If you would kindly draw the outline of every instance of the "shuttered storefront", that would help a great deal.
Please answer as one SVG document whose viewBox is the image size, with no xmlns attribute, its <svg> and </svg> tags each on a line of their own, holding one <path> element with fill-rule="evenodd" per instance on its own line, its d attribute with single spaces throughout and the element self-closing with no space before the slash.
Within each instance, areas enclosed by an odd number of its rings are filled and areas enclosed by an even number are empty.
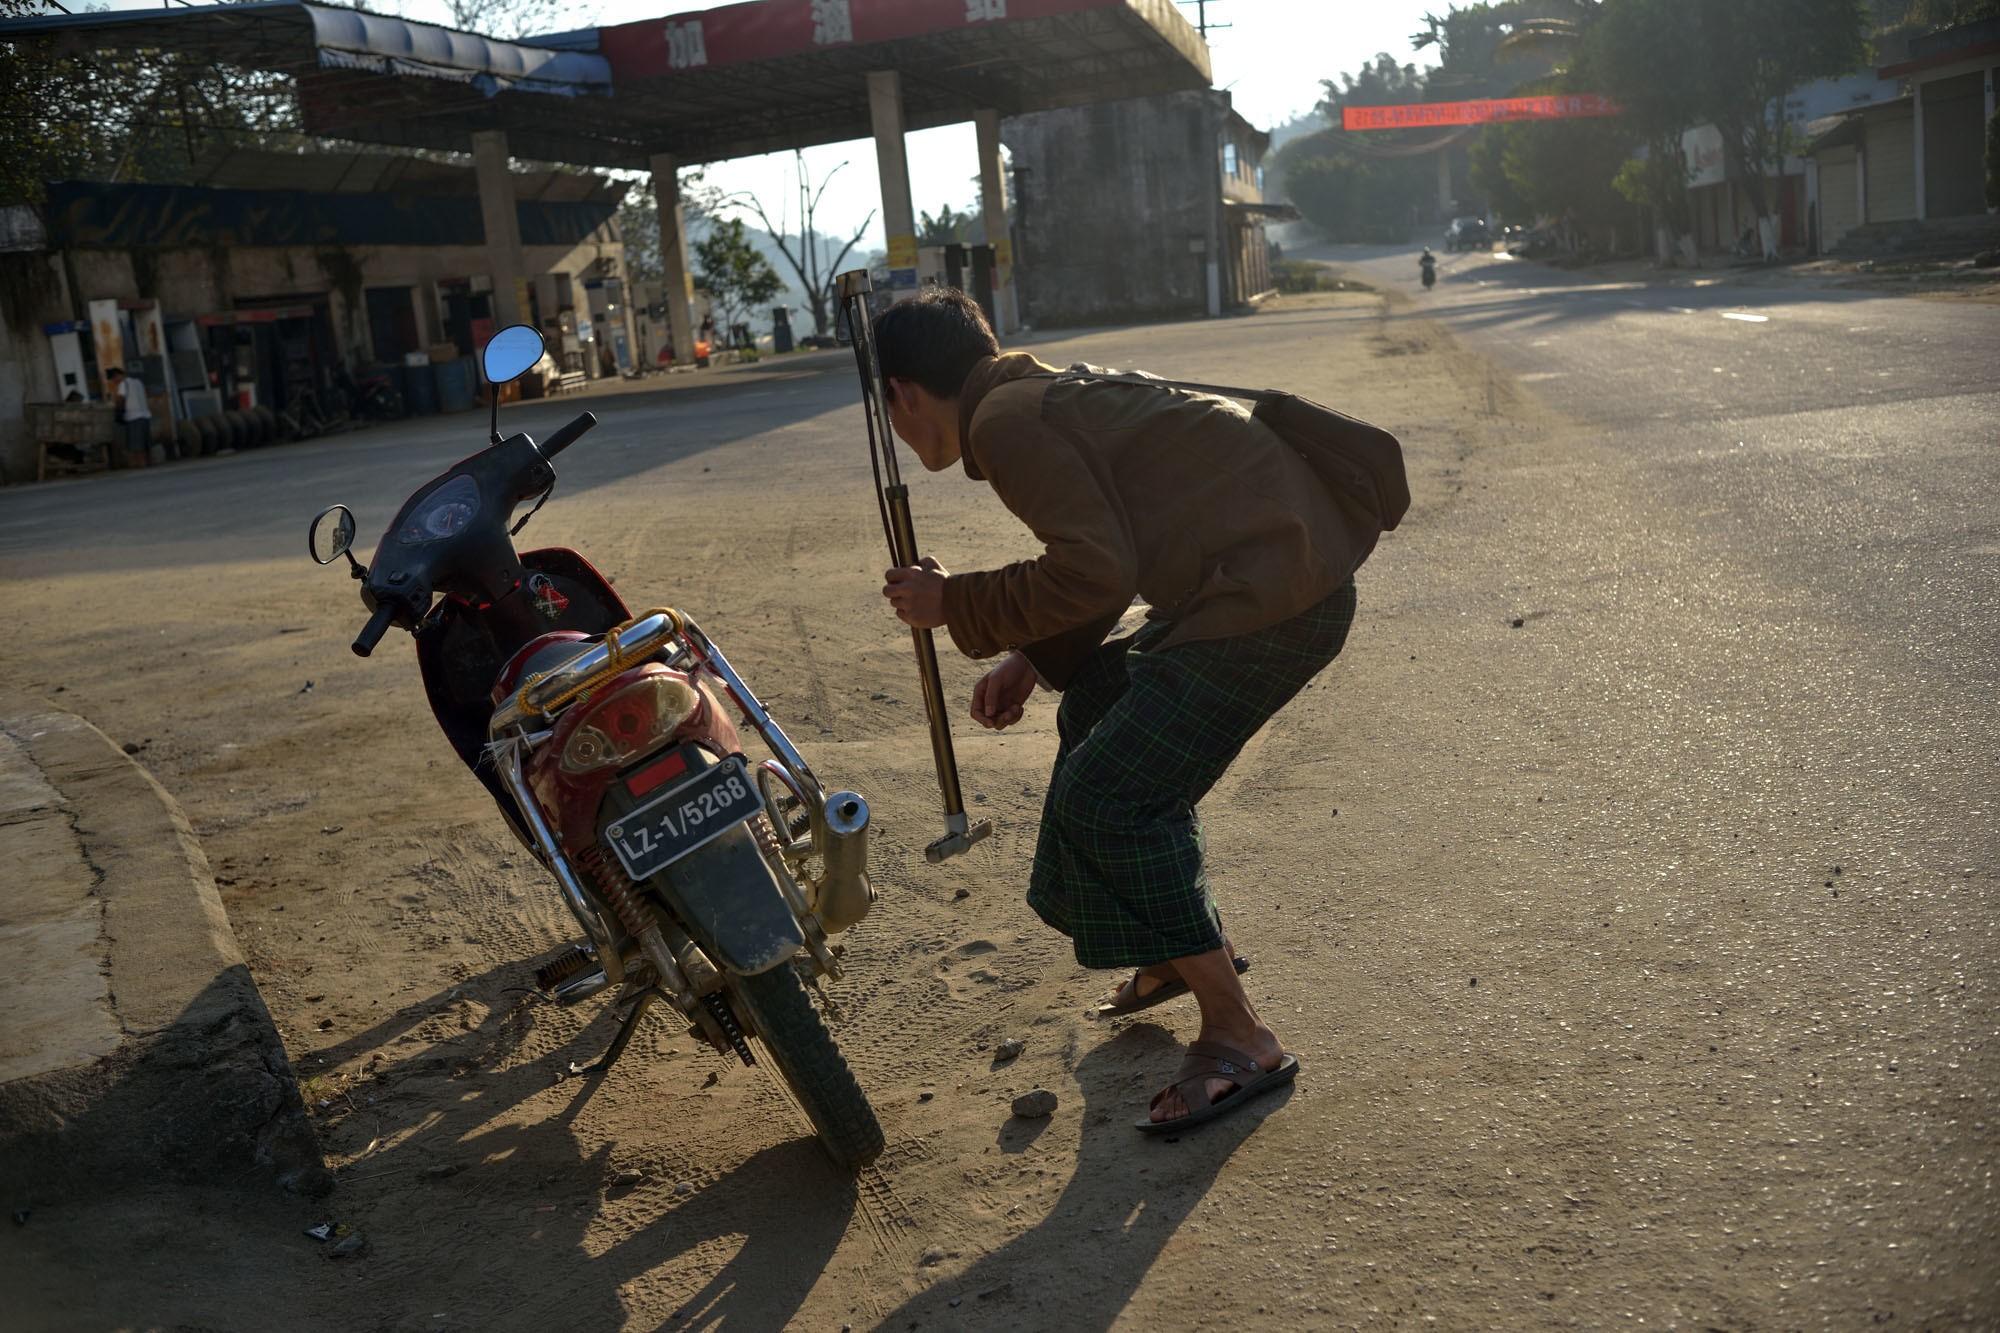
<svg viewBox="0 0 2000 1333">
<path fill-rule="evenodd" d="M 1865 147 L 1867 222 L 1914 220 L 1917 216 L 1915 193 L 1914 110 L 1900 106 L 1894 110 L 1867 116 Z"/>
<path fill-rule="evenodd" d="M 1982 74 L 1976 72 L 1928 83 L 1921 87 L 1924 123 L 1924 169 L 1927 219 L 1984 214 L 1984 92 Z"/>
<path fill-rule="evenodd" d="M 1820 244 L 1822 253 L 1834 251 L 1844 234 L 1860 223 L 1857 190 L 1857 165 L 1855 148 L 1848 146 L 1825 151 L 1818 159 L 1818 185 Z"/>
</svg>

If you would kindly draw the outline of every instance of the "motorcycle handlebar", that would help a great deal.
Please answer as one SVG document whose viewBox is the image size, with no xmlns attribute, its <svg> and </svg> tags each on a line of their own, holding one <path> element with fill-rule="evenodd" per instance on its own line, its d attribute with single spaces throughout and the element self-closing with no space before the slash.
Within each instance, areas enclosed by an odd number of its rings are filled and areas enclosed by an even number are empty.
<svg viewBox="0 0 2000 1333">
<path fill-rule="evenodd" d="M 541 446 L 540 451 L 545 459 L 552 459 L 596 425 L 596 419 L 593 413 L 586 411 L 551 435 Z"/>
<path fill-rule="evenodd" d="M 392 622 L 395 614 L 395 607 L 387 602 L 378 605 L 370 619 L 350 646 L 355 655 L 366 658 L 370 655 Z"/>
</svg>

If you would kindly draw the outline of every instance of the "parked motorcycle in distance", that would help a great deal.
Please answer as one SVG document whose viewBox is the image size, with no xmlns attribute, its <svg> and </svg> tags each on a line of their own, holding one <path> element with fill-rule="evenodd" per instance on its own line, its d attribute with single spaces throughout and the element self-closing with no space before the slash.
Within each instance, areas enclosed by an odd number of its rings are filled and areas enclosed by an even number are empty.
<svg viewBox="0 0 2000 1333">
<path fill-rule="evenodd" d="M 405 399 L 387 370 L 365 368 L 358 373 L 350 373 L 344 365 L 336 370 L 334 380 L 336 389 L 345 397 L 351 415 L 382 421 L 399 419 L 406 415 Z"/>
<path fill-rule="evenodd" d="M 569 549 L 515 550 L 513 511 L 529 499 L 539 508 L 557 481 L 552 460 L 596 423 L 587 411 L 539 444 L 525 434 L 499 437 L 496 404 L 489 446 L 423 485 L 403 504 L 366 568 L 351 554 L 356 522 L 343 504 L 314 518 L 308 544 L 321 565 L 346 557 L 370 616 L 351 648 L 365 658 L 392 625 L 412 633 L 429 704 L 456 753 L 489 791 L 514 834 L 548 871 L 585 937 L 537 969 L 538 987 L 559 1004 L 572 1004 L 615 987 L 623 1023 L 599 1061 L 570 1072 L 602 1074 L 622 1055 L 650 1002 L 664 1000 L 699 1039 L 754 1065 L 761 1047 L 839 1166 L 858 1170 L 882 1151 L 882 1128 L 806 989 L 841 971 L 828 937 L 857 923 L 875 900 L 867 869 L 869 806 L 855 791 L 825 792 L 805 760 L 709 637 L 684 613 L 663 606 L 634 615 L 587 560 Z M 544 353 L 540 333 L 520 324 L 497 333 L 481 357 L 489 385 L 524 374 Z M 757 734 L 771 757 L 754 761 L 741 752 L 739 721 Z"/>
</svg>

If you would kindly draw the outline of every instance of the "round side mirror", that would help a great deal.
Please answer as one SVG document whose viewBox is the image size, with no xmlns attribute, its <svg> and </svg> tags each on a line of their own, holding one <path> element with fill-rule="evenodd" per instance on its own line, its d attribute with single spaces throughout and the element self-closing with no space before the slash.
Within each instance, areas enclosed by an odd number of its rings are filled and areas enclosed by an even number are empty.
<svg viewBox="0 0 2000 1333">
<path fill-rule="evenodd" d="M 323 565 L 330 564 L 348 552 L 352 545 L 356 531 L 356 522 L 351 512 L 345 505 L 337 504 L 323 511 L 315 517 L 309 530 L 309 553 L 316 563 Z"/>
<path fill-rule="evenodd" d="M 539 361 L 544 352 L 544 341 L 541 333 L 529 325 L 517 324 L 502 329 L 489 340 L 482 352 L 482 366 L 486 380 L 495 385 L 506 383 L 520 376 Z"/>
</svg>

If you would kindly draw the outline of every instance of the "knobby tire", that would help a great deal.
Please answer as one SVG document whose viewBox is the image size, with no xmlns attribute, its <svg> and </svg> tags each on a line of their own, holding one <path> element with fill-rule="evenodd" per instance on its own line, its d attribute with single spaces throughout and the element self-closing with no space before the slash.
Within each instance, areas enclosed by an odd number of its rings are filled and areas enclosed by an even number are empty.
<svg viewBox="0 0 2000 1333">
<path fill-rule="evenodd" d="M 844 1170 L 855 1172 L 873 1162 L 883 1149 L 885 1139 L 876 1114 L 823 1022 L 795 968 L 783 964 L 759 975 L 731 977 L 730 985 L 782 1079 L 809 1118 L 826 1153 Z"/>
</svg>

